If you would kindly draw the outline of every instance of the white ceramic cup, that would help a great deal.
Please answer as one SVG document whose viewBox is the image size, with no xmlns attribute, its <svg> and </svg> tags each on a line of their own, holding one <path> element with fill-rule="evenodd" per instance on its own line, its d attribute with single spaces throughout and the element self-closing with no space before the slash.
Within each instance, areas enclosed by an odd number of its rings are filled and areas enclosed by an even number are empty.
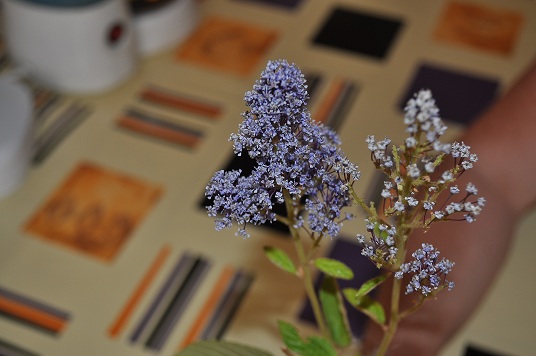
<svg viewBox="0 0 536 356">
<path fill-rule="evenodd" d="M 83 6 L 56 6 L 33 2 L 29 0 L 1 0 L 3 7 L 3 32 L 8 53 L 19 68 L 41 83 L 60 91 L 83 93 L 97 92 L 109 89 L 126 80 L 137 66 L 138 54 L 130 11 L 125 0 L 98 0 Z"/>
<path fill-rule="evenodd" d="M 17 79 L 11 76 L 0 77 L 0 198 L 6 197 L 15 191 L 24 182 L 31 158 L 32 142 L 33 100 L 29 89 L 17 81 Z"/>
</svg>

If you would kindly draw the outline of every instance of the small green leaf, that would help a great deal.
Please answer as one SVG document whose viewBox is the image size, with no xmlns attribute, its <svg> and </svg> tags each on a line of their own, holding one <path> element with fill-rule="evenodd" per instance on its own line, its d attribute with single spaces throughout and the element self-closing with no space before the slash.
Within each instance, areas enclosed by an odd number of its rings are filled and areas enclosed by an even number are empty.
<svg viewBox="0 0 536 356">
<path fill-rule="evenodd" d="M 230 342 L 218 340 L 209 340 L 203 341 L 195 342 L 176 354 L 176 356 L 205 356 L 209 355 L 230 356 L 273 356 L 271 353 L 246 345 Z"/>
<path fill-rule="evenodd" d="M 353 306 L 355 306 L 358 302 L 358 289 L 352 288 L 346 288 L 344 289 L 343 290 L 343 294 L 349 303 Z"/>
<path fill-rule="evenodd" d="M 321 337 L 316 336 L 312 336 L 307 338 L 306 349 L 302 356 L 337 356 L 337 352 L 330 342 L 325 339 Z"/>
<path fill-rule="evenodd" d="M 319 297 L 327 324 L 330 331 L 333 342 L 338 346 L 345 347 L 349 345 L 351 341 L 351 334 L 348 321 L 346 317 L 346 312 L 336 279 L 328 276 L 323 279 L 321 288 L 319 292 Z"/>
<path fill-rule="evenodd" d="M 278 323 L 278 328 L 284 343 L 288 348 L 290 350 L 297 353 L 302 354 L 305 350 L 305 343 L 299 334 L 297 329 L 291 324 L 287 322 L 279 320 Z"/>
<path fill-rule="evenodd" d="M 379 223 L 378 222 L 374 222 L 374 226 L 373 231 L 374 236 L 379 237 L 380 237 L 381 233 L 379 226 Z"/>
<path fill-rule="evenodd" d="M 346 265 L 340 261 L 328 258 L 319 258 L 314 261 L 315 266 L 324 273 L 329 276 L 336 278 L 349 280 L 354 277 L 353 271 Z"/>
<path fill-rule="evenodd" d="M 384 274 L 377 276 L 363 283 L 359 289 L 357 291 L 356 298 L 358 298 L 368 294 L 369 293 L 386 280 L 388 276 L 388 274 Z"/>
<path fill-rule="evenodd" d="M 278 321 L 278 325 L 280 333 L 285 344 L 289 350 L 303 356 L 337 356 L 336 351 L 329 341 L 321 337 L 313 336 L 309 337 L 305 340 L 303 340 L 294 326 L 289 323 L 282 321 Z"/>
<path fill-rule="evenodd" d="M 381 230 L 380 227 L 380 222 L 374 222 L 373 234 L 378 238 L 380 238 L 384 241 L 386 240 L 389 235 L 389 233 L 385 230 Z"/>
<path fill-rule="evenodd" d="M 295 274 L 297 270 L 296 266 L 294 264 L 288 255 L 283 251 L 277 248 L 269 246 L 265 246 L 264 251 L 269 260 L 275 265 L 283 270 L 293 274 Z"/>
<path fill-rule="evenodd" d="M 371 319 L 382 326 L 385 322 L 385 313 L 383 308 L 381 304 L 373 299 L 367 295 L 358 296 L 359 290 L 352 288 L 347 288 L 342 291 L 344 295 L 350 304 L 371 318 Z"/>
</svg>

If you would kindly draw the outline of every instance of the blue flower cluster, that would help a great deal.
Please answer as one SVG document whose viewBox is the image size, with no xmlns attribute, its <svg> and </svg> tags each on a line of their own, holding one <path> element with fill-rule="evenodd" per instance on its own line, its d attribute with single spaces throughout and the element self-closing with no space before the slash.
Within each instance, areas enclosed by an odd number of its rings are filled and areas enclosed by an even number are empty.
<svg viewBox="0 0 536 356">
<path fill-rule="evenodd" d="M 449 291 L 454 287 L 454 283 L 445 278 L 452 268 L 454 263 L 444 258 L 438 261 L 439 252 L 431 244 L 422 244 L 422 248 L 418 249 L 412 254 L 413 260 L 409 262 L 402 264 L 399 271 L 395 273 L 395 278 L 401 279 L 404 274 L 412 274 L 411 279 L 406 288 L 406 295 L 415 291 L 419 291 L 425 296 L 427 296 L 440 288 L 446 287 Z"/>
<path fill-rule="evenodd" d="M 244 119 L 236 134 L 231 134 L 235 154 L 247 153 L 257 163 L 249 176 L 241 176 L 241 171 L 217 172 L 207 186 L 206 195 L 214 203 L 207 207 L 210 216 L 216 217 L 216 229 L 229 228 L 234 220 L 239 226 L 238 234 L 247 237 L 246 224 L 259 224 L 278 219 L 273 210 L 273 203 L 284 203 L 284 196 L 287 192 L 298 211 L 295 227 L 303 227 L 306 223 L 312 233 L 327 234 L 334 237 L 339 234 L 341 221 L 348 217 L 342 217 L 342 209 L 352 204 L 349 187 L 360 175 L 357 167 L 344 156 L 339 147 L 340 141 L 337 134 L 331 129 L 319 123 L 312 121 L 307 106 L 308 95 L 304 77 L 298 67 L 283 60 L 269 62 L 251 91 L 246 92 L 244 100 L 249 109 L 242 114 Z M 298 206 L 304 196 L 305 202 L 304 207 Z"/>
</svg>

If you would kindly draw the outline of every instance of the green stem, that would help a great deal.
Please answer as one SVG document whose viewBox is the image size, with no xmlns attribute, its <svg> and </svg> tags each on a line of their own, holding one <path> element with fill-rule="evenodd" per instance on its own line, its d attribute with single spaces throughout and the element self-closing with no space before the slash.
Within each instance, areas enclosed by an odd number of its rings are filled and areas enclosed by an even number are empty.
<svg viewBox="0 0 536 356">
<path fill-rule="evenodd" d="M 386 354 L 396 332 L 399 323 L 401 319 L 400 306 L 400 302 L 403 279 L 393 278 L 393 282 L 391 294 L 391 301 L 389 317 L 389 323 L 383 337 L 378 350 L 378 356 L 381 356 Z M 398 230 L 397 246 L 398 250 L 397 257 L 397 262 L 394 268 L 395 270 L 399 268 L 401 264 L 405 261 L 406 255 L 406 243 L 411 230 Z M 399 225 L 405 225 L 405 217 L 404 215 L 400 217 Z"/>
<path fill-rule="evenodd" d="M 425 302 L 425 298 L 424 297 L 420 297 L 418 302 L 415 303 L 412 307 L 407 309 L 400 313 L 399 321 L 418 310 L 424 303 Z"/>
<path fill-rule="evenodd" d="M 373 206 L 368 206 L 365 202 L 365 201 L 362 197 L 358 196 L 352 187 L 349 187 L 351 194 L 355 204 L 359 205 L 368 215 L 372 217 L 376 217 L 377 213 Z"/>
<path fill-rule="evenodd" d="M 402 283 L 402 279 L 393 278 L 393 286 L 391 298 L 391 307 L 389 323 L 388 327 L 384 335 L 379 347 L 377 355 L 381 356 L 386 354 L 389 346 L 396 332 L 400 318 L 399 307 L 401 287 Z"/>
<path fill-rule="evenodd" d="M 329 338 L 329 333 L 325 323 L 321 307 L 314 287 L 312 275 L 310 267 L 310 262 L 307 258 L 301 239 L 293 237 L 293 238 L 303 272 L 303 281 L 306 293 L 311 304 L 312 309 L 318 326 L 322 335 Z"/>
<path fill-rule="evenodd" d="M 314 286 L 310 265 L 310 257 L 307 256 L 303 243 L 297 231 L 294 227 L 295 218 L 294 211 L 294 207 L 292 203 L 292 198 L 288 192 L 289 191 L 284 191 L 287 214 L 289 224 L 288 225 L 303 273 L 303 280 L 305 291 L 311 305 L 316 321 L 321 333 L 325 337 L 330 338 L 330 335 L 326 326 L 325 323 L 322 311 Z"/>
</svg>

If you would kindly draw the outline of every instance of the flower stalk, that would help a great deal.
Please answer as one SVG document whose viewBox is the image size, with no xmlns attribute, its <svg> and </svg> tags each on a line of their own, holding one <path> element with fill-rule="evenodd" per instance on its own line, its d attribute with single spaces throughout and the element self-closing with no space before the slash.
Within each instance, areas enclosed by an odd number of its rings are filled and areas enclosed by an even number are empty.
<svg viewBox="0 0 536 356">
<path fill-rule="evenodd" d="M 305 291 L 312 308 L 314 317 L 321 334 L 325 337 L 329 337 L 329 332 L 325 324 L 324 318 L 318 297 L 314 287 L 312 274 L 310 266 L 311 262 L 310 259 L 311 253 L 307 254 L 302 240 L 297 229 L 294 227 L 296 222 L 295 209 L 292 197 L 286 189 L 284 193 L 285 204 L 286 206 L 288 226 L 291 236 L 299 261 L 302 273 L 301 278 L 303 282 Z"/>
<path fill-rule="evenodd" d="M 400 319 L 400 311 L 399 311 L 401 291 L 402 281 L 398 279 L 394 279 L 393 284 L 391 296 L 391 306 L 389 322 L 388 326 L 380 343 L 378 350 L 378 356 L 382 356 L 386 354 L 396 332 Z"/>
<path fill-rule="evenodd" d="M 401 145 L 392 145 L 390 139 L 377 140 L 371 134 L 366 140 L 374 167 L 385 174 L 380 206 L 367 202 L 355 192 L 353 185 L 361 177 L 357 167 L 342 152 L 338 135 L 330 128 L 312 120 L 307 109 L 308 96 L 304 76 L 296 65 L 281 60 L 270 61 L 251 91 L 246 92 L 244 100 L 249 109 L 242 114 L 244 120 L 239 126 L 238 132 L 231 135 L 235 155 L 247 154 L 253 163 L 253 169 L 247 176 L 241 170 L 216 172 L 207 186 L 205 194 L 212 204 L 207 207 L 209 216 L 215 217 L 216 231 L 238 224 L 237 236 L 250 237 L 245 227 L 280 221 L 288 226 L 299 263 L 298 269 L 287 255 L 279 251 L 271 257 L 279 260 L 279 267 L 301 277 L 319 329 L 326 344 L 314 338 L 315 343 L 300 339 L 292 326 L 284 325 L 287 348 L 301 355 L 308 355 L 307 345 L 314 348 L 320 342 L 334 356 L 333 318 L 328 318 L 345 309 L 327 301 L 338 301 L 341 294 L 336 286 L 328 299 L 325 294 L 318 295 L 314 287 L 312 270 L 315 266 L 332 280 L 354 278 L 340 271 L 350 269 L 339 261 L 327 261 L 328 267 L 314 255 L 324 237 L 339 238 L 343 222 L 354 217 L 347 210 L 358 205 L 366 215 L 367 236 L 357 233 L 362 255 L 368 257 L 384 275 L 365 282 L 359 289 L 351 288 L 342 291 L 348 302 L 382 326 L 385 332 L 378 351 L 380 356 L 387 353 L 401 320 L 444 289 L 450 290 L 455 284 L 445 278 L 455 264 L 445 258 L 439 259 L 439 252 L 431 244 L 425 243 L 415 251 L 407 251 L 407 242 L 413 229 L 427 229 L 436 222 L 461 221 L 473 222 L 480 213 L 485 201 L 472 183 L 466 184 L 465 193 L 455 183 L 457 178 L 479 160 L 463 142 L 445 143 L 439 141 L 446 129 L 429 90 L 422 90 L 409 100 L 405 110 L 404 122 L 408 136 Z M 388 278 L 392 278 L 392 290 L 387 322 L 383 307 L 367 294 Z M 418 302 L 404 310 L 400 310 L 401 294 L 419 293 Z M 277 214 L 273 209 L 278 203 L 286 206 L 286 216 Z M 336 317 L 335 326 L 345 325 L 346 316 Z M 302 238 L 306 233 L 311 239 L 312 245 L 307 248 Z M 322 308 L 335 305 L 331 314 Z"/>
</svg>

